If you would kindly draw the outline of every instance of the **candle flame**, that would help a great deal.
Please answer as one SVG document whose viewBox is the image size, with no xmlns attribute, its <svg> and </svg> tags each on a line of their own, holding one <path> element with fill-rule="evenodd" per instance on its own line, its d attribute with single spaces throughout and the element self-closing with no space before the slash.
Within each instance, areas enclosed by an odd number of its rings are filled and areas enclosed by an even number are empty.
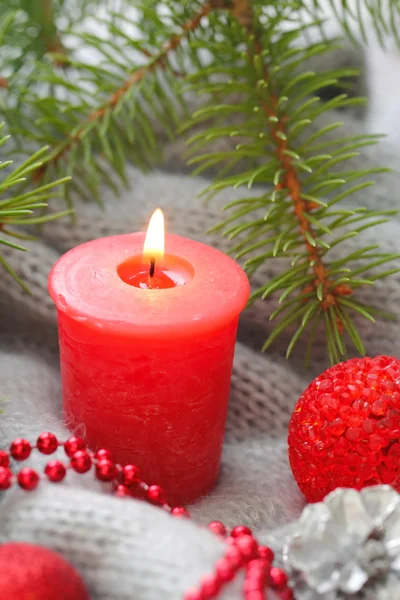
<svg viewBox="0 0 400 600">
<path fill-rule="evenodd" d="M 158 261 L 162 259 L 164 255 L 165 236 L 164 229 L 164 217 L 162 212 L 160 209 L 156 209 L 151 218 L 148 227 L 145 239 L 143 253 L 143 258 L 148 261 L 149 260 Z"/>
</svg>

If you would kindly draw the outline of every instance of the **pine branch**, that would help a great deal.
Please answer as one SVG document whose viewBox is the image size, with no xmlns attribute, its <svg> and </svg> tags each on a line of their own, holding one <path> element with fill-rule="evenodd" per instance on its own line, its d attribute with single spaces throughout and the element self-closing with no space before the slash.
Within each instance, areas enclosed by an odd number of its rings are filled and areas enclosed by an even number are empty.
<svg viewBox="0 0 400 600">
<path fill-rule="evenodd" d="M 163 68 L 169 56 L 188 36 L 192 32 L 198 27 L 202 18 L 207 16 L 214 8 L 220 4 L 219 0 L 213 0 L 204 4 L 201 9 L 183 24 L 181 34 L 173 36 L 162 50 L 155 56 L 143 49 L 140 50 L 150 59 L 147 64 L 134 71 L 124 83 L 109 97 L 107 101 L 90 113 L 86 122 L 71 135 L 67 143 L 61 146 L 63 147 L 54 153 L 50 161 L 46 163 L 33 174 L 35 183 L 41 180 L 50 166 L 52 162 L 57 162 L 67 154 L 73 146 L 80 143 L 87 124 L 95 122 L 100 123 L 105 117 L 110 109 L 112 112 L 118 105 L 121 100 L 133 87 L 141 82 L 147 75 L 152 73 L 158 68 Z"/>
<path fill-rule="evenodd" d="M 42 223 L 71 214 L 69 210 L 49 215 L 41 214 L 47 206 L 48 200 L 60 194 L 52 192 L 53 188 L 63 185 L 70 180 L 69 176 L 41 187 L 29 190 L 22 190 L 21 187 L 34 170 L 41 166 L 46 159 L 48 148 L 43 148 L 34 154 L 20 165 L 7 174 L 0 183 L 0 245 L 6 246 L 26 252 L 27 248 L 19 243 L 12 241 L 12 238 L 20 240 L 36 239 L 31 235 L 24 234 L 18 229 L 14 229 L 14 226 L 33 225 Z M 0 263 L 29 294 L 29 289 L 0 253 Z M 9 170 L 12 161 L 0 162 L 0 170 Z M 6 143 L 10 136 L 0 137 L 0 146 Z M 15 189 L 14 196 L 8 193 L 11 188 Z M 5 124 L 0 123 L 0 132 Z"/>
<path fill-rule="evenodd" d="M 207 128 L 189 140 L 197 156 L 189 162 L 200 165 L 195 172 L 221 164 L 220 174 L 205 192 L 210 197 L 223 188 L 273 182 L 273 189 L 259 197 L 245 197 L 226 206 L 233 214 L 214 229 L 238 241 L 232 250 L 237 258 L 249 256 L 244 264 L 250 276 L 271 258 L 288 258 L 291 266 L 253 292 L 251 300 L 279 293 L 279 305 L 270 320 L 280 319 L 264 345 L 265 350 L 288 328 L 294 330 L 287 352 L 289 357 L 300 337 L 308 331 L 312 341 L 319 323 L 325 326 L 328 353 L 332 362 L 338 362 L 346 353 L 346 336 L 362 354 L 365 348 L 350 315 L 355 313 L 374 321 L 374 310 L 352 298 L 358 288 L 397 270 L 393 269 L 376 275 L 369 272 L 375 267 L 399 258 L 399 255 L 378 253 L 376 248 L 362 248 L 341 259 L 333 260 L 328 253 L 335 246 L 371 227 L 385 222 L 395 211 L 373 211 L 360 208 L 349 210 L 338 207 L 339 203 L 351 194 L 371 184 L 364 177 L 385 169 L 354 171 L 340 170 L 341 164 L 356 155 L 359 148 L 377 141 L 369 136 L 339 139 L 335 144 L 323 141 L 324 136 L 339 125 L 334 123 L 311 134 L 306 131 L 326 110 L 356 102 L 341 94 L 328 103 L 322 105 L 316 93 L 326 85 L 354 75 L 354 70 L 344 69 L 320 74 L 296 71 L 297 65 L 305 63 L 313 54 L 331 50 L 332 43 L 326 42 L 305 48 L 295 42 L 308 26 L 294 27 L 282 33 L 282 12 L 277 9 L 274 17 L 269 11 L 269 22 L 262 30 L 259 26 L 262 14 L 262 8 L 245 27 L 231 21 L 226 25 L 219 23 L 214 34 L 227 39 L 230 31 L 229 48 L 223 64 L 216 55 L 212 66 L 191 76 L 190 91 L 213 95 L 211 103 L 196 112 L 185 128 L 211 121 Z M 199 152 L 209 141 L 224 137 L 242 138 L 235 149 L 227 152 Z M 242 114 L 242 124 L 229 125 L 231 114 Z M 242 97 L 232 106 L 225 101 L 235 91 Z M 352 261 L 364 261 L 362 266 L 347 268 Z M 237 52 L 239 46 L 246 46 L 246 52 Z M 208 83 L 211 74 L 217 82 Z M 331 153 L 323 154 L 327 145 Z M 248 168 L 240 170 L 246 163 Z"/>
</svg>

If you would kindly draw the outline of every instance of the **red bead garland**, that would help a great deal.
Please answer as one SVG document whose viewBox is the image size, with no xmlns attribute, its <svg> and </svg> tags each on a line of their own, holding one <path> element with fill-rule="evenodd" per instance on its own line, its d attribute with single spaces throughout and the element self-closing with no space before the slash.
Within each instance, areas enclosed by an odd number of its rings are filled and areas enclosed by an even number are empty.
<svg viewBox="0 0 400 600">
<path fill-rule="evenodd" d="M 215 563 L 214 572 L 204 575 L 197 588 L 192 588 L 185 593 L 184 600 L 210 600 L 217 597 L 224 586 L 234 578 L 239 570 L 245 569 L 245 580 L 243 586 L 244 599 L 249 600 L 267 600 L 265 594 L 268 587 L 272 588 L 281 600 L 293 600 L 293 592 L 288 586 L 288 578 L 284 571 L 272 566 L 274 554 L 270 548 L 258 544 L 250 529 L 243 525 L 235 526 L 229 534 L 224 524 L 219 521 L 213 521 L 208 526 L 209 530 L 219 537 L 225 539 L 226 549 L 224 556 Z M 149 486 L 141 480 L 138 466 L 131 464 L 121 466 L 114 463 L 110 451 L 102 448 L 95 453 L 90 452 L 81 438 L 73 436 L 63 444 L 52 434 L 45 431 L 37 438 L 36 449 L 43 454 L 50 454 L 56 451 L 59 446 L 63 446 L 66 454 L 70 459 L 69 468 L 79 473 L 87 473 L 94 465 L 95 477 L 101 481 L 112 482 L 115 495 L 122 498 L 131 497 L 141 497 L 169 512 L 174 518 L 187 518 L 191 516 L 184 507 L 172 507 L 167 504 L 165 493 L 162 487 L 154 484 Z M 33 468 L 25 467 L 15 477 L 9 467 L 9 454 L 18 460 L 23 460 L 31 454 L 32 447 L 28 441 L 19 437 L 11 443 L 10 453 L 0 450 L 0 490 L 8 489 L 16 481 L 23 490 L 30 491 L 36 488 L 40 480 L 39 474 Z M 66 476 L 67 468 L 62 461 L 54 459 L 48 462 L 44 469 L 45 477 L 52 483 L 61 482 Z"/>
</svg>

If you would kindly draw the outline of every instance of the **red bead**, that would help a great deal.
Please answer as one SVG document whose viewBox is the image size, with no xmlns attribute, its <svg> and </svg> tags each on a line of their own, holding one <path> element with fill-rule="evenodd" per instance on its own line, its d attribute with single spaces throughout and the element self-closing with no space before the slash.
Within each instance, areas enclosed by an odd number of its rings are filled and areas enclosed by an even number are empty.
<svg viewBox="0 0 400 600">
<path fill-rule="evenodd" d="M 102 448 L 103 449 L 100 449 L 95 453 L 94 458 L 99 461 L 102 460 L 112 460 L 112 454 L 110 450 Z"/>
<path fill-rule="evenodd" d="M 184 517 L 188 518 L 190 516 L 188 511 L 183 507 L 173 507 L 171 511 L 171 515 L 175 517 Z"/>
<path fill-rule="evenodd" d="M 96 478 L 101 481 L 107 481 L 105 482 L 112 481 L 117 475 L 117 470 L 115 464 L 111 461 L 107 459 L 101 459 L 96 465 Z"/>
<path fill-rule="evenodd" d="M 26 439 L 21 438 L 17 438 L 11 443 L 10 448 L 10 453 L 13 458 L 18 461 L 22 461 L 28 458 L 32 450 L 31 445 Z"/>
<path fill-rule="evenodd" d="M 258 555 L 259 557 L 265 559 L 270 565 L 274 560 L 275 556 L 273 550 L 267 546 L 259 545 L 258 548 Z"/>
<path fill-rule="evenodd" d="M 288 588 L 284 589 L 279 591 L 279 600 L 294 600 L 294 593 L 292 589 Z"/>
<path fill-rule="evenodd" d="M 252 533 L 251 529 L 247 527 L 242 525 L 238 525 L 232 529 L 231 536 L 235 538 L 236 538 L 242 535 L 252 535 Z"/>
<path fill-rule="evenodd" d="M 60 482 L 65 478 L 66 474 L 66 469 L 64 465 L 61 461 L 57 460 L 51 460 L 46 466 L 44 471 L 49 480 L 50 481 L 55 483 Z"/>
<path fill-rule="evenodd" d="M 201 591 L 195 588 L 190 588 L 190 589 L 186 591 L 184 596 L 184 600 L 206 600 L 203 595 Z"/>
<path fill-rule="evenodd" d="M 201 580 L 201 584 L 200 589 L 202 594 L 205 599 L 209 599 L 214 598 L 217 596 L 221 586 L 221 584 L 218 578 L 215 574 L 208 574 L 203 576 Z"/>
<path fill-rule="evenodd" d="M 90 455 L 84 450 L 79 450 L 71 457 L 71 465 L 74 470 L 79 473 L 84 473 L 90 470 L 92 465 L 92 461 Z"/>
<path fill-rule="evenodd" d="M 119 484 L 116 489 L 115 492 L 115 494 L 119 497 L 132 497 L 132 494 L 128 487 L 125 486 L 121 484 Z"/>
<path fill-rule="evenodd" d="M 5 450 L 0 450 L 0 466 L 3 467 L 8 467 L 10 462 L 8 452 L 4 451 Z"/>
<path fill-rule="evenodd" d="M 84 450 L 86 446 L 84 441 L 83 439 L 76 436 L 73 436 L 67 440 L 64 444 L 64 449 L 67 456 L 71 458 L 75 455 L 75 453 L 81 450 Z"/>
<path fill-rule="evenodd" d="M 252 536 L 243 534 L 236 539 L 236 544 L 241 554 L 244 559 L 249 560 L 257 556 L 258 545 Z"/>
<path fill-rule="evenodd" d="M 233 568 L 237 568 L 242 564 L 243 560 L 242 554 L 241 553 L 238 547 L 236 545 L 234 546 L 230 546 L 226 549 L 225 554 L 225 559 L 231 564 Z"/>
<path fill-rule="evenodd" d="M 122 484 L 129 486 L 134 484 L 140 482 L 139 475 L 139 469 L 136 465 L 128 464 L 124 466 L 123 465 L 120 476 Z"/>
<path fill-rule="evenodd" d="M 44 454 L 48 455 L 54 453 L 57 449 L 59 444 L 57 439 L 54 434 L 48 432 L 44 432 L 39 435 L 37 440 L 36 445 L 39 451 Z"/>
<path fill-rule="evenodd" d="M 164 490 L 158 485 L 151 485 L 147 491 L 147 496 L 148 500 L 149 500 L 155 504 L 162 505 L 166 502 Z"/>
<path fill-rule="evenodd" d="M 18 483 L 22 489 L 27 490 L 25 491 L 30 491 L 36 488 L 39 482 L 39 477 L 38 473 L 29 467 L 25 467 L 19 472 L 17 477 Z"/>
<path fill-rule="evenodd" d="M 271 586 L 275 588 L 280 588 L 286 586 L 288 581 L 288 577 L 286 573 L 281 569 L 276 567 L 272 567 L 270 571 L 270 576 Z"/>
<path fill-rule="evenodd" d="M 309 503 L 321 501 L 331 491 L 339 487 L 352 487 L 358 489 L 374 484 L 390 484 L 400 493 L 400 460 L 390 456 L 391 449 L 400 436 L 400 359 L 391 357 L 379 356 L 374 358 L 356 358 L 336 365 L 325 371 L 314 380 L 302 394 L 291 417 L 288 440 L 290 465 L 299 487 Z"/>
<path fill-rule="evenodd" d="M 228 582 L 232 580 L 235 576 L 236 570 L 232 565 L 230 561 L 226 558 L 222 558 L 217 561 L 215 565 L 215 570 L 218 575 L 219 579 L 223 582 Z"/>
<path fill-rule="evenodd" d="M 225 536 L 226 534 L 226 528 L 224 524 L 222 522 L 218 521 L 213 521 L 209 523 L 208 528 L 215 534 L 221 536 Z"/>
<path fill-rule="evenodd" d="M 12 473 L 7 467 L 1 466 L 0 467 L 0 490 L 5 490 L 9 488 L 11 486 L 12 482 Z"/>
</svg>

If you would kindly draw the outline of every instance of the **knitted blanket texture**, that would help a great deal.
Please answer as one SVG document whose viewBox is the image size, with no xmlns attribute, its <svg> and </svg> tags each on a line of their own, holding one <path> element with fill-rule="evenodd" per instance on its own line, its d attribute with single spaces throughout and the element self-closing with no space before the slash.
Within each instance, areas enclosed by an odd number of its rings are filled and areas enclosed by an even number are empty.
<svg viewBox="0 0 400 600">
<path fill-rule="evenodd" d="M 257 303 L 243 313 L 239 329 L 232 380 L 232 388 L 220 479 L 213 492 L 190 508 L 193 520 L 174 519 L 159 509 L 138 501 L 110 497 L 108 486 L 93 482 L 93 473 L 79 476 L 70 473 L 63 484 L 42 484 L 31 494 L 15 488 L 4 493 L 0 507 L 0 541 L 22 540 L 41 544 L 60 552 L 83 576 L 93 600 L 179 600 L 187 588 L 198 583 L 202 575 L 211 571 L 215 561 L 223 555 L 225 545 L 201 525 L 217 518 L 229 526 L 242 523 L 252 527 L 261 541 L 268 542 L 268 532 L 299 515 L 305 502 L 290 472 L 287 455 L 287 425 L 296 400 L 311 380 L 328 366 L 323 331 L 317 336 L 310 369 L 305 371 L 303 362 L 306 341 L 301 341 L 289 362 L 285 358 L 285 351 L 293 331 L 286 332 L 265 355 L 260 349 L 271 328 L 269 317 L 277 302 L 276 297 Z M 166 147 L 165 161 L 156 172 L 144 175 L 131 166 L 128 171 L 129 189 L 116 199 L 108 190 L 103 192 L 104 212 L 94 204 L 76 203 L 77 222 L 74 226 L 68 219 L 58 220 L 42 228 L 40 241 L 29 243 L 29 254 L 6 249 L 5 253 L 13 268 L 30 285 L 33 295 L 26 295 L 4 270 L 0 270 L 0 395 L 5 398 L 4 414 L 0 415 L 0 447 L 6 447 L 15 436 L 23 436 L 33 442 L 41 431 L 52 431 L 61 439 L 67 438 L 68 430 L 62 416 L 56 313 L 47 291 L 47 275 L 58 257 L 73 246 L 94 238 L 144 229 L 153 210 L 159 206 L 165 211 L 167 231 L 214 245 L 226 252 L 231 245 L 227 239 L 204 233 L 221 219 L 221 206 L 243 195 L 241 190 L 227 190 L 206 206 L 196 196 L 208 183 L 203 179 L 190 177 L 181 158 L 182 144 L 176 143 Z M 400 355 L 400 323 L 380 319 L 375 325 L 364 320 L 361 325 L 368 355 Z M 377 185 L 351 198 L 348 205 L 374 208 L 397 208 L 400 185 L 400 175 L 394 173 L 377 177 Z M 360 244 L 367 245 L 380 242 L 384 251 L 400 251 L 400 219 L 395 217 L 387 224 L 365 231 L 361 236 L 343 243 L 335 252 L 344 256 Z M 359 291 L 365 302 L 392 313 L 398 313 L 400 297 L 400 274 Z M 352 159 L 352 166 L 363 168 L 379 164 L 396 167 L 397 156 L 391 143 L 383 141 L 380 145 L 366 148 L 360 157 Z M 269 280 L 283 267 L 281 260 L 273 260 L 266 263 L 251 280 L 252 287 Z M 346 135 L 363 132 L 363 123 L 358 115 L 342 113 L 328 117 L 345 122 Z M 241 598 L 239 579 L 228 586 L 221 598 Z M 45 461 L 34 452 L 27 464 L 38 467 Z"/>
</svg>

